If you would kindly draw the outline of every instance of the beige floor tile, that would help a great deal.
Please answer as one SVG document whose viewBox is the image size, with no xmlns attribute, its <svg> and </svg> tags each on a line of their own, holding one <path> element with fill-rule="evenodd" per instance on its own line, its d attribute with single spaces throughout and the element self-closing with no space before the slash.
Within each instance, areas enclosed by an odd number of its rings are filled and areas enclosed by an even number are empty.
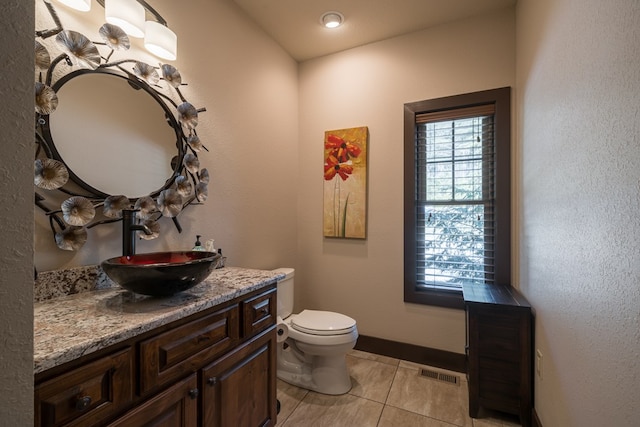
<svg viewBox="0 0 640 427">
<path fill-rule="evenodd" d="M 400 363 L 400 360 L 395 358 L 390 357 L 366 352 L 358 350 L 351 350 L 348 355 L 359 358 L 363 359 L 372 360 L 379 362 L 384 363 L 391 365 L 396 366 Z"/>
<path fill-rule="evenodd" d="M 294 411 L 284 423 L 282 427 L 376 427 L 383 408 L 383 404 L 347 394 L 339 396 L 332 396 L 309 392 Z"/>
<path fill-rule="evenodd" d="M 465 381 L 455 385 L 423 377 L 418 375 L 418 370 L 404 367 L 398 367 L 386 404 L 392 406 L 403 409 L 453 424 L 459 426 L 472 426 L 471 419 L 468 415 L 468 406 L 467 385 Z"/>
<path fill-rule="evenodd" d="M 473 427 L 517 427 L 521 426 L 518 417 L 514 415 L 491 410 L 483 408 L 480 409 L 479 416 L 480 418 L 473 419 Z"/>
<path fill-rule="evenodd" d="M 277 381 L 277 397 L 281 404 L 280 411 L 277 420 L 277 425 L 279 426 L 283 425 L 286 420 L 301 402 L 304 397 L 308 394 L 308 390 L 303 389 L 289 384 L 279 379 Z"/>
<path fill-rule="evenodd" d="M 352 388 L 349 393 L 356 396 L 376 401 L 376 402 L 385 403 L 397 368 L 395 366 L 380 362 L 347 355 L 346 360 L 352 382 Z"/>
<path fill-rule="evenodd" d="M 382 415 L 377 427 L 452 427 L 452 424 L 441 421 L 411 412 L 386 405 L 383 410 Z"/>
<path fill-rule="evenodd" d="M 487 418 L 479 418 L 473 419 L 473 427 L 503 427 L 504 425 L 502 421 L 502 420 L 495 418 L 489 417 L 485 417 Z"/>
</svg>

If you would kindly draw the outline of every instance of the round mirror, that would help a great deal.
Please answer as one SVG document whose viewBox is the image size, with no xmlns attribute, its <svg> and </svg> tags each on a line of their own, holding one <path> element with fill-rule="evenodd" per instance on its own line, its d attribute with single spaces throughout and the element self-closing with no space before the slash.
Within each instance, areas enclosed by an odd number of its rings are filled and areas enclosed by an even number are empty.
<svg viewBox="0 0 640 427">
<path fill-rule="evenodd" d="M 121 194 L 133 199 L 157 192 L 173 174 L 171 159 L 179 154 L 180 138 L 179 127 L 164 103 L 157 99 L 158 95 L 142 82 L 111 73 L 100 71 L 79 70 L 66 76 L 54 85 L 59 101 L 56 111 L 49 116 L 49 133 L 55 153 L 68 167 L 72 179 L 89 191 L 102 195 L 114 195 Z"/>
</svg>

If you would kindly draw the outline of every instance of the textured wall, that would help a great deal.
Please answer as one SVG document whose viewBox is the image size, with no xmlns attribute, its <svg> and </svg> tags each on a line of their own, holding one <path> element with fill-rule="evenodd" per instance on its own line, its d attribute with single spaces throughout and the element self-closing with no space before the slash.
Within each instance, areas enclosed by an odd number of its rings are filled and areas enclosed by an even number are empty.
<svg viewBox="0 0 640 427">
<path fill-rule="evenodd" d="M 171 64 L 176 66 L 187 84 L 180 89 L 190 103 L 198 108 L 205 107 L 207 111 L 199 115 L 198 135 L 209 151 L 199 153 L 201 165 L 210 171 L 209 199 L 202 205 L 188 207 L 179 217 L 184 233 L 179 234 L 169 219 L 161 220 L 161 237 L 157 240 L 137 242 L 137 252 L 146 252 L 192 248 L 197 233 L 205 239 L 214 238 L 217 247 L 222 247 L 230 265 L 260 268 L 272 268 L 295 264 L 296 232 L 295 225 L 296 207 L 297 139 L 298 103 L 297 98 L 297 64 L 230 0 L 209 1 L 193 0 L 188 5 L 170 0 L 154 0 L 152 4 L 163 16 L 178 36 L 178 59 Z M 96 264 L 121 252 L 120 223 L 104 225 L 89 230 L 89 240 L 83 249 L 77 252 L 60 251 L 54 244 L 47 219 L 37 210 L 36 215 L 36 264 L 39 270 L 51 270 L 71 266 Z M 86 32 L 91 39 L 98 40 L 97 31 L 103 20 L 103 9 L 94 1 L 91 12 L 85 14 L 73 11 L 54 1 L 65 27 Z M 145 52 L 139 39 L 132 39 L 131 55 L 154 65 L 159 59 Z M 42 4 L 38 2 L 38 20 L 45 24 L 50 20 Z M 123 58 L 126 54 L 115 53 L 114 58 Z"/>
<path fill-rule="evenodd" d="M 364 46 L 302 63 L 300 69 L 300 163 L 307 166 L 300 169 L 298 188 L 299 267 L 296 273 L 297 306 L 338 311 L 356 318 L 360 334 L 464 353 L 464 315 L 462 311 L 403 303 L 403 105 L 408 102 L 506 86 L 515 85 L 515 14 L 512 8 Z M 365 241 L 322 238 L 322 210 L 323 186 L 322 171 L 324 131 L 368 125 L 370 134 L 369 154 L 368 237 Z"/>
<path fill-rule="evenodd" d="M 640 417 L 638 386 L 640 381 L 640 123 L 640 4 L 637 0 L 520 0 L 517 9 L 517 61 L 519 133 L 521 148 L 521 286 L 536 310 L 536 345 L 543 353 L 542 376 L 535 379 L 536 409 L 544 427 L 563 427 L 636 426 Z"/>
<path fill-rule="evenodd" d="M 4 4 L 0 20 L 0 74 L 2 81 L 0 88 L 0 128 L 2 132 L 0 139 L 0 215 L 2 219 L 2 244 L 0 248 L 0 367 L 0 423 L 22 426 L 33 425 L 33 314 L 32 310 L 33 290 L 33 122 L 34 113 L 33 104 L 34 89 L 32 75 L 34 61 L 33 38 L 34 3 L 30 0 Z"/>
</svg>

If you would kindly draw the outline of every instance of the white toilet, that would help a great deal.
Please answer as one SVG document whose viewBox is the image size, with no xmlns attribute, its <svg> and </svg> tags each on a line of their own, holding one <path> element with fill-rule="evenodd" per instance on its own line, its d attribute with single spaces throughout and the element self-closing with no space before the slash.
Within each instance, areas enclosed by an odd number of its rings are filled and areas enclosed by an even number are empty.
<svg viewBox="0 0 640 427">
<path fill-rule="evenodd" d="M 304 388 L 326 394 L 335 395 L 347 393 L 351 388 L 351 381 L 345 359 L 346 353 L 354 347 L 358 337 L 355 320 L 345 315 L 326 311 L 304 310 L 298 314 L 292 314 L 294 287 L 294 268 L 281 268 L 273 271 L 283 273 L 287 276 L 277 283 L 278 318 L 278 330 L 277 377 L 286 382 Z"/>
</svg>

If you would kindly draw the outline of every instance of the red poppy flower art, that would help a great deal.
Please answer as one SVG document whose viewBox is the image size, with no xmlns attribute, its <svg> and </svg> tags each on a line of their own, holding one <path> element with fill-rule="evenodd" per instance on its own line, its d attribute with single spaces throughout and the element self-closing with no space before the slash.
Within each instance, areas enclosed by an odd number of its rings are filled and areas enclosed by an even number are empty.
<svg viewBox="0 0 640 427">
<path fill-rule="evenodd" d="M 324 145 L 324 193 L 323 232 L 325 237 L 332 237 L 366 239 L 367 189 L 367 161 L 368 127 L 363 127 L 353 128 L 329 131 L 325 132 Z"/>
</svg>

